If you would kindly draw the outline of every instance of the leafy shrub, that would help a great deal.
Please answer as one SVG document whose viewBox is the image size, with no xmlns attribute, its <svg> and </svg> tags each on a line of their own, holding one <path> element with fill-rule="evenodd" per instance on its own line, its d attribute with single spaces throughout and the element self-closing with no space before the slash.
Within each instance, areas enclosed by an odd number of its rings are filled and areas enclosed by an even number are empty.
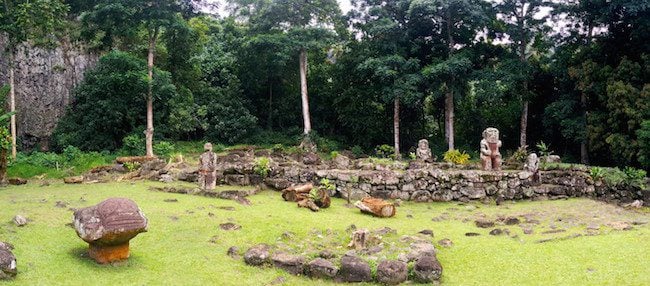
<svg viewBox="0 0 650 286">
<path fill-rule="evenodd" d="M 47 174 L 48 176 L 56 178 L 64 176 L 77 174 L 85 172 L 95 167 L 108 164 L 115 158 L 107 153 L 89 152 L 82 152 L 77 147 L 69 146 L 65 148 L 63 153 L 59 154 L 48 152 L 34 152 L 30 154 L 18 153 L 16 159 L 9 163 L 9 171 L 10 175 L 28 178 L 38 175 Z"/>
<path fill-rule="evenodd" d="M 529 154 L 529 151 L 527 150 L 527 146 L 520 146 L 517 150 L 510 155 L 506 160 L 506 164 L 509 165 L 522 165 L 527 162 L 526 161 Z"/>
<path fill-rule="evenodd" d="M 591 175 L 592 179 L 597 180 L 603 179 L 605 175 L 605 171 L 603 168 L 599 167 L 592 167 L 590 170 L 590 177 Z"/>
<path fill-rule="evenodd" d="M 550 150 L 550 145 L 546 145 L 543 141 L 540 141 L 540 142 L 536 144 L 536 146 L 540 153 L 541 157 L 548 157 L 548 156 L 553 154 L 553 151 Z"/>
<path fill-rule="evenodd" d="M 354 145 L 350 150 L 353 155 L 357 158 L 361 157 L 365 155 L 364 151 L 362 147 L 358 145 Z"/>
<path fill-rule="evenodd" d="M 650 170 L 650 120 L 646 120 L 641 123 L 641 128 L 636 131 L 639 143 L 640 148 L 638 161 L 646 170 Z"/>
<path fill-rule="evenodd" d="M 254 167 L 253 171 L 257 174 L 263 177 L 267 177 L 270 172 L 270 158 L 266 157 L 259 157 L 255 159 L 254 163 Z"/>
<path fill-rule="evenodd" d="M 456 150 L 454 149 L 455 150 L 450 150 L 444 153 L 444 161 L 447 162 L 459 165 L 462 165 L 467 164 L 470 158 L 470 155 L 463 151 Z"/>
<path fill-rule="evenodd" d="M 156 144 L 153 147 L 154 155 L 155 153 L 158 157 L 166 159 L 167 160 L 171 157 L 175 150 L 175 148 L 174 144 L 165 141 L 161 141 Z"/>
<path fill-rule="evenodd" d="M 376 147 L 375 148 L 375 153 L 377 157 L 382 158 L 392 158 L 394 155 L 395 151 L 394 147 L 389 145 L 384 144 Z"/>
<path fill-rule="evenodd" d="M 329 179 L 325 178 L 324 178 L 319 181 L 320 188 L 323 188 L 327 190 L 332 191 L 336 190 L 336 185 L 332 183 Z"/>
<path fill-rule="evenodd" d="M 105 150 L 114 151 L 121 147 L 123 138 L 137 129 L 143 127 L 146 121 L 146 97 L 148 86 L 146 62 L 128 53 L 114 51 L 107 54 L 100 59 L 96 67 L 86 73 L 83 81 L 73 92 L 74 99 L 72 104 L 58 123 L 53 135 L 54 146 L 59 150 L 69 145 L 75 146 L 82 150 L 98 151 Z M 169 73 L 154 68 L 153 93 L 155 97 L 153 103 L 154 117 L 158 123 L 167 122 L 170 106 L 169 99 L 176 96 L 176 89 L 171 81 Z M 166 129 L 161 126 L 160 130 Z"/>
<path fill-rule="evenodd" d="M 329 155 L 330 159 L 334 159 L 340 155 L 338 151 L 331 151 Z"/>
<path fill-rule="evenodd" d="M 128 172 L 132 172 L 140 168 L 141 164 L 138 162 L 128 162 L 124 163 L 124 166 Z"/>
<path fill-rule="evenodd" d="M 624 175 L 625 175 L 624 179 L 624 183 L 628 184 L 629 185 L 639 187 L 643 187 L 645 183 L 645 179 L 647 174 L 645 170 L 637 169 L 630 167 L 626 167 L 623 171 Z"/>
<path fill-rule="evenodd" d="M 145 152 L 145 138 L 143 133 L 137 132 L 139 133 L 134 133 L 124 137 L 122 140 L 122 147 L 119 153 L 124 153 L 124 154 L 133 156 L 138 155 L 143 155 Z"/>
</svg>

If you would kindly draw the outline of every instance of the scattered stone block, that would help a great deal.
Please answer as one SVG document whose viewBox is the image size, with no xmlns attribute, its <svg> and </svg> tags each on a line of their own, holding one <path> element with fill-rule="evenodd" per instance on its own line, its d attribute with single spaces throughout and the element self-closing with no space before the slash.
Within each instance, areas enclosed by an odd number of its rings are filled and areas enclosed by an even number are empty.
<svg viewBox="0 0 650 286">
<path fill-rule="evenodd" d="M 28 222 L 28 219 L 21 215 L 16 215 L 13 219 L 14 224 L 19 227 L 25 226 Z"/>
<path fill-rule="evenodd" d="M 294 275 L 300 275 L 304 273 L 305 257 L 298 255 L 294 255 L 288 254 L 284 252 L 277 252 L 272 255 L 271 260 L 274 266 L 274 267 L 282 269 Z"/>
<path fill-rule="evenodd" d="M 17 178 L 18 177 L 14 178 L 10 178 L 8 179 L 8 183 L 11 185 L 22 185 L 27 184 L 27 180 L 22 178 Z"/>
<path fill-rule="evenodd" d="M 231 246 L 227 251 L 227 255 L 232 258 L 235 259 L 239 259 L 240 255 L 239 252 L 239 248 L 235 246 Z"/>
<path fill-rule="evenodd" d="M 70 176 L 72 177 L 67 177 L 63 179 L 65 184 L 79 184 L 83 183 L 84 177 L 82 176 Z"/>
<path fill-rule="evenodd" d="M 368 282 L 372 281 L 371 270 L 369 265 L 367 262 L 356 256 L 348 255 L 344 255 L 341 260 L 341 266 L 336 279 L 342 282 Z"/>
<path fill-rule="evenodd" d="M 484 219 L 478 219 L 475 221 L 475 225 L 480 228 L 489 228 L 494 227 L 495 223 L 492 221 Z"/>
<path fill-rule="evenodd" d="M 123 260 L 128 259 L 129 255 L 129 241 L 140 233 L 147 231 L 148 223 L 147 219 L 135 202 L 129 199 L 123 198 L 110 198 L 94 206 L 89 207 L 77 210 L 74 214 L 74 225 L 78 236 L 89 244 L 89 256 L 97 262 L 101 264 L 110 263 Z"/>
<path fill-rule="evenodd" d="M 402 283 L 406 281 L 408 277 L 408 273 L 407 264 L 401 261 L 394 261 L 386 260 L 379 263 L 377 267 L 377 281 L 383 284 L 390 285 L 396 285 Z"/>
<path fill-rule="evenodd" d="M 514 217 L 509 217 L 505 219 L 504 222 L 507 225 L 516 225 L 520 223 L 520 220 L 518 218 Z"/>
<path fill-rule="evenodd" d="M 6 280 L 14 278 L 17 274 L 17 263 L 16 258 L 12 252 L 13 246 L 7 243 L 0 242 L 0 280 Z"/>
<path fill-rule="evenodd" d="M 503 234 L 503 230 L 498 228 L 491 230 L 489 234 L 495 236 L 497 236 Z"/>
<path fill-rule="evenodd" d="M 221 229 L 226 231 L 237 230 L 241 229 L 241 226 L 233 223 L 224 223 L 219 225 Z"/>
<path fill-rule="evenodd" d="M 310 262 L 307 266 L 307 271 L 310 277 L 324 279 L 337 277 L 338 269 L 331 261 L 321 258 L 316 258 Z"/>
<path fill-rule="evenodd" d="M 442 274 L 442 267 L 435 255 L 429 254 L 425 254 L 419 257 L 418 257 L 414 265 L 413 272 L 414 280 L 421 283 L 430 283 L 439 280 Z"/>
<path fill-rule="evenodd" d="M 453 242 L 450 239 L 446 238 L 438 241 L 438 245 L 442 246 L 443 247 L 448 248 L 452 246 L 453 246 Z"/>
<path fill-rule="evenodd" d="M 258 244 L 248 249 L 244 255 L 244 261 L 248 264 L 254 266 L 260 266 L 266 264 L 270 262 L 270 247 L 265 244 Z"/>
</svg>

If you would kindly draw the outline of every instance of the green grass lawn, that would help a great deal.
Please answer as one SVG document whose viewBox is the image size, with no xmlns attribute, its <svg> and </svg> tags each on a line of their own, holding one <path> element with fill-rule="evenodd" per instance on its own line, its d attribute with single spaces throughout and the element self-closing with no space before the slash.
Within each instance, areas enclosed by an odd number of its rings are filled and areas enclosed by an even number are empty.
<svg viewBox="0 0 650 286">
<path fill-rule="evenodd" d="M 159 183 L 121 183 L 82 185 L 65 185 L 58 183 L 42 187 L 35 181 L 27 185 L 0 189 L 0 240 L 14 244 L 20 272 L 15 280 L 0 283 L 5 285 L 267 285 L 282 276 L 286 285 L 329 285 L 333 282 L 292 276 L 282 271 L 270 268 L 262 269 L 246 266 L 242 260 L 234 260 L 225 254 L 230 245 L 244 250 L 257 243 L 275 243 L 281 240 L 282 234 L 289 231 L 295 233 L 297 240 L 310 238 L 311 232 L 330 230 L 343 232 L 351 223 L 360 228 L 376 229 L 387 226 L 397 230 L 397 235 L 413 235 L 422 229 L 432 229 L 435 235 L 433 242 L 448 237 L 455 244 L 450 248 L 439 248 L 438 257 L 444 269 L 441 284 L 457 285 L 650 285 L 650 214 L 648 210 L 632 211 L 585 199 L 554 201 L 509 203 L 501 206 L 476 204 L 462 205 L 455 203 L 406 203 L 399 207 L 396 218 L 380 219 L 360 214 L 357 209 L 345 207 L 345 200 L 334 199 L 331 208 L 314 213 L 283 201 L 278 192 L 266 191 L 249 198 L 253 206 L 244 206 L 232 201 L 194 196 L 149 191 L 148 187 Z M 74 230 L 66 225 L 72 221 L 72 209 L 95 204 L 109 197 L 128 197 L 137 202 L 149 219 L 149 232 L 141 234 L 131 241 L 131 259 L 119 266 L 98 266 L 85 255 L 87 244 L 77 237 Z M 532 216 L 540 220 L 532 235 L 525 235 L 519 226 L 499 226 L 509 228 L 511 236 L 489 236 L 490 229 L 480 229 L 474 226 L 473 220 L 482 216 L 493 219 L 501 215 Z M 605 224 L 615 221 L 646 223 L 627 231 L 614 230 Z M 562 239 L 577 234 L 584 234 L 589 223 L 602 225 L 597 235 Z M 32 220 L 27 226 L 18 228 L 9 221 L 17 214 L 21 214 Z M 232 222 L 242 225 L 242 230 L 226 231 L 219 229 L 219 223 Z M 542 234 L 553 227 L 567 229 L 562 233 Z M 68 202 L 67 208 L 55 207 L 57 201 Z M 467 237 L 466 232 L 478 232 L 481 236 Z M 537 241 L 549 238 L 561 239 L 543 243 Z M 234 211 L 218 208 L 223 206 L 234 207 Z M 163 202 L 174 197 L 179 202 Z"/>
</svg>

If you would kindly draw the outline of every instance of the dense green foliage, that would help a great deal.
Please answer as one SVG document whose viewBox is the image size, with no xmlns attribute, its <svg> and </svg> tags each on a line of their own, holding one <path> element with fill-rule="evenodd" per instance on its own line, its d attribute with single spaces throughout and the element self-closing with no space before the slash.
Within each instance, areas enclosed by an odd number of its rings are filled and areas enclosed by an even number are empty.
<svg viewBox="0 0 650 286">
<path fill-rule="evenodd" d="M 355 153 L 373 153 L 374 147 L 393 144 L 394 102 L 400 103 L 399 123 L 402 153 L 410 154 L 419 139 L 427 138 L 439 158 L 448 148 L 445 139 L 445 111 L 450 109 L 448 99 L 453 100 L 455 150 L 477 150 L 482 129 L 495 126 L 500 130 L 504 149 L 514 151 L 521 145 L 523 130 L 528 147 L 545 140 L 564 161 L 649 168 L 648 125 L 650 118 L 650 6 L 647 0 L 577 1 L 522 1 L 442 0 L 354 1 L 352 10 L 344 15 L 334 1 L 227 1 L 230 16 L 221 17 L 199 13 L 207 1 L 163 1 L 170 5 L 161 16 L 139 14 L 124 1 L 64 1 L 69 5 L 71 34 L 91 43 L 96 49 L 118 49 L 140 58 L 145 57 L 152 23 L 160 30 L 160 40 L 156 48 L 157 80 L 170 79 L 158 84 L 173 84 L 175 92 L 167 94 L 155 90 L 156 135 L 159 140 L 209 140 L 221 143 L 296 144 L 302 127 L 298 58 L 300 50 L 308 51 L 308 81 L 312 126 L 323 143 L 321 150 L 327 152 L 340 148 L 354 149 Z M 88 79 L 75 93 L 80 99 L 61 123 L 57 135 L 63 148 L 69 144 L 92 150 L 121 148 L 124 136 L 143 132 L 144 104 L 132 97 L 129 110 L 121 110 L 118 105 L 103 105 L 101 115 L 109 111 L 130 116 L 125 128 L 100 135 L 105 130 L 79 125 L 84 100 L 91 92 L 103 90 Z M 122 84 L 126 89 L 141 92 L 143 80 L 132 79 Z M 104 68 L 106 78 L 112 78 L 110 69 Z M 91 123 L 106 120 L 86 118 Z M 90 25 L 78 25 L 79 18 Z M 139 65 L 139 73 L 147 69 Z"/>
</svg>

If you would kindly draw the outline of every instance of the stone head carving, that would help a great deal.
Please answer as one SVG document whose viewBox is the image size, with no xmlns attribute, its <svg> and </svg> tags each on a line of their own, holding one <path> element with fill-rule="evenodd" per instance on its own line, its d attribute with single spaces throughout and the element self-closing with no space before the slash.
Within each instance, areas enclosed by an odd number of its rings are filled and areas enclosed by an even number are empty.
<svg viewBox="0 0 650 286">
<path fill-rule="evenodd" d="M 204 146 L 204 151 L 210 151 L 210 153 L 213 149 L 212 144 L 208 142 L 209 143 L 205 143 Z"/>
<path fill-rule="evenodd" d="M 424 139 L 422 139 L 418 141 L 418 148 L 421 149 L 427 149 L 429 148 L 429 144 L 428 140 Z"/>
<path fill-rule="evenodd" d="M 498 129 L 490 127 L 491 128 L 487 128 L 484 130 L 482 135 L 485 140 L 489 143 L 498 143 L 499 139 L 499 133 Z"/>
</svg>

